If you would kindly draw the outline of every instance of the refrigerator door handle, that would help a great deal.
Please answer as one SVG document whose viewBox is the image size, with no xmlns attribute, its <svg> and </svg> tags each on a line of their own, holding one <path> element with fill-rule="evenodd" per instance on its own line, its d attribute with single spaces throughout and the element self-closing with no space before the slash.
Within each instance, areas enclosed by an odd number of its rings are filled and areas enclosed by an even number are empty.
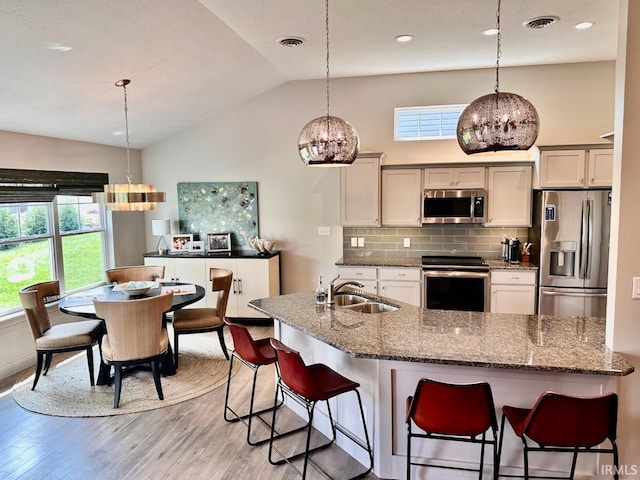
<svg viewBox="0 0 640 480">
<path fill-rule="evenodd" d="M 580 279 L 585 279 L 587 274 L 588 242 L 589 216 L 589 211 L 588 200 L 582 200 L 581 224 L 580 239 L 580 247 L 579 276 Z"/>
<path fill-rule="evenodd" d="M 586 267 L 585 278 L 587 279 L 591 278 L 591 266 L 593 259 L 593 234 L 594 230 L 593 219 L 593 200 L 587 200 L 586 203 L 587 208 L 588 226 L 587 244 Z"/>
<path fill-rule="evenodd" d="M 607 297 L 607 293 L 586 293 L 568 292 L 548 291 L 542 290 L 542 294 L 548 296 L 557 296 L 580 297 Z"/>
</svg>

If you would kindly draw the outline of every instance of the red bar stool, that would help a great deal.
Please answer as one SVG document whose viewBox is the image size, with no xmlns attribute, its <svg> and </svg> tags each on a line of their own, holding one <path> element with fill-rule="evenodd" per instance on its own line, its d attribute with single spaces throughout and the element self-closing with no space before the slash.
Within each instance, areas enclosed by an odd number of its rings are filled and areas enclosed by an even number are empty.
<svg viewBox="0 0 640 480">
<path fill-rule="evenodd" d="M 269 462 L 274 465 L 287 463 L 299 473 L 304 480 L 306 476 L 308 463 L 310 463 L 326 477 L 331 478 L 318 464 L 311 459 L 309 454 L 314 451 L 328 447 L 336 441 L 336 432 L 340 432 L 348 438 L 356 445 L 366 451 L 369 457 L 369 465 L 367 470 L 351 478 L 360 478 L 368 474 L 373 469 L 373 454 L 368 435 L 365 417 L 360 394 L 358 390 L 360 385 L 339 374 L 324 364 L 318 364 L 306 365 L 298 352 L 288 347 L 276 339 L 271 339 L 271 344 L 276 351 L 279 375 L 274 403 L 276 404 L 279 391 L 306 408 L 308 417 L 305 451 L 287 456 L 274 445 L 277 408 L 273 410 L 271 437 L 269 445 Z M 329 399 L 348 392 L 354 392 L 358 401 L 366 444 L 334 422 L 329 403 Z M 329 441 L 310 449 L 310 443 L 314 411 L 318 401 L 325 401 L 332 429 L 332 437 Z M 291 461 L 304 455 L 303 469 L 299 470 Z M 281 456 L 281 460 L 274 460 L 271 454 L 274 450 Z"/>
<path fill-rule="evenodd" d="M 259 367 L 274 364 L 277 359 L 275 351 L 270 343 L 270 338 L 254 340 L 245 326 L 230 321 L 225 317 L 224 322 L 228 327 L 232 335 L 234 347 L 232 353 L 229 366 L 224 409 L 224 419 L 228 422 L 234 422 L 247 420 L 247 444 L 254 446 L 270 441 L 270 437 L 255 441 L 251 440 L 252 420 L 255 415 L 269 430 L 272 426 L 259 415 L 271 411 L 274 406 L 254 412 L 255 391 Z M 241 415 L 229 406 L 229 398 L 234 358 L 253 370 L 253 380 L 248 414 Z M 274 408 L 278 408 L 282 404 L 281 400 Z"/>
<path fill-rule="evenodd" d="M 411 479 L 411 465 L 444 468 L 478 472 L 481 480 L 483 472 L 485 445 L 493 445 L 493 477 L 497 480 L 499 459 L 496 446 L 497 442 L 497 419 L 490 385 L 486 382 L 465 384 L 450 384 L 423 378 L 418 383 L 414 395 L 407 398 L 406 406 L 407 440 L 407 479 Z M 411 442 L 412 438 L 433 439 L 481 444 L 480 461 L 478 469 L 430 464 L 411 461 Z M 411 426 L 415 425 L 426 433 L 413 432 Z M 490 429 L 493 437 L 489 439 L 485 435 Z"/>
<path fill-rule="evenodd" d="M 598 396 L 584 397 L 572 396 L 551 392 L 544 392 L 531 409 L 503 406 L 499 451 L 501 453 L 505 419 L 506 418 L 523 445 L 524 465 L 524 478 L 529 480 L 528 456 L 529 452 L 565 452 L 573 454 L 569 480 L 574 478 L 577 457 L 578 453 L 608 453 L 613 454 L 614 468 L 613 475 L 615 479 L 619 478 L 618 452 L 616 441 L 618 398 L 616 393 L 610 393 Z M 597 447 L 608 439 L 611 448 Z M 561 478 L 559 477 L 535 477 L 539 478 Z"/>
</svg>

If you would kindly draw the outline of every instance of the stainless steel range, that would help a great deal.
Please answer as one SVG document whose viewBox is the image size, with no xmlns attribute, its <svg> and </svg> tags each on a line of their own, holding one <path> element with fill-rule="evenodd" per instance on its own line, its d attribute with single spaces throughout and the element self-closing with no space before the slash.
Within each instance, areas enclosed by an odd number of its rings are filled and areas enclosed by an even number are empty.
<svg viewBox="0 0 640 480">
<path fill-rule="evenodd" d="M 428 256 L 422 256 L 423 283 L 422 302 L 424 308 L 435 309 L 488 312 L 490 304 L 490 287 L 489 266 L 481 257 L 471 256 Z"/>
</svg>

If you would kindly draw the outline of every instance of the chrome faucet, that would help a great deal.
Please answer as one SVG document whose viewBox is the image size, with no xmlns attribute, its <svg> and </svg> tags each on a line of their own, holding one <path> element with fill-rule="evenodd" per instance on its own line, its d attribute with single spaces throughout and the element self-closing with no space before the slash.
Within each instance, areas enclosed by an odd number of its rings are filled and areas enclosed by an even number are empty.
<svg viewBox="0 0 640 480">
<path fill-rule="evenodd" d="M 327 305 L 331 305 L 335 304 L 335 296 L 340 290 L 346 286 L 351 285 L 361 288 L 365 285 L 357 281 L 345 281 L 335 286 L 335 281 L 341 277 L 339 273 L 335 278 L 330 281 L 328 290 L 327 295 Z"/>
</svg>

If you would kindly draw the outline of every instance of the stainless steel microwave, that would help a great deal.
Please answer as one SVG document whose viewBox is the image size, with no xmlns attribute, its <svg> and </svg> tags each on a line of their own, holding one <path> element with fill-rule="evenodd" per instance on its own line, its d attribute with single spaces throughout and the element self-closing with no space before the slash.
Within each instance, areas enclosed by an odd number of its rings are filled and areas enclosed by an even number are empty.
<svg viewBox="0 0 640 480">
<path fill-rule="evenodd" d="M 484 223 L 486 218 L 486 208 L 485 206 L 486 190 L 424 190 L 422 224 L 447 223 Z"/>
</svg>

